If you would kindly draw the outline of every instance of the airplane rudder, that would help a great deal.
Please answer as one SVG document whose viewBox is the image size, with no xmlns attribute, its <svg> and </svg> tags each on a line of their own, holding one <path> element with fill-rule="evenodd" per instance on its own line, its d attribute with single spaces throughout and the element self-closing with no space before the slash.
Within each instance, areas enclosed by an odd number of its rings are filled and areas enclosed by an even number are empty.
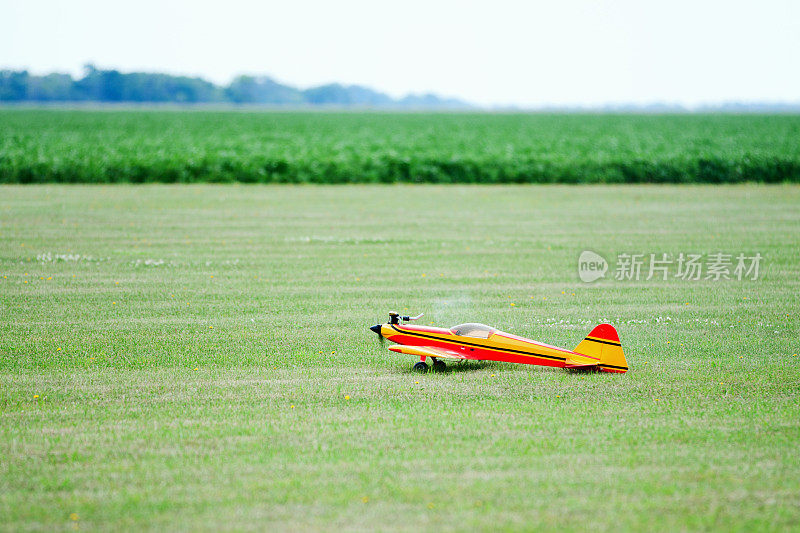
<svg viewBox="0 0 800 533">
<path fill-rule="evenodd" d="M 627 371 L 628 367 L 617 331 L 612 325 L 604 323 L 599 325 L 592 329 L 585 339 L 578 344 L 574 351 L 587 356 L 599 359 L 598 367 L 601 371 L 610 372 L 623 373 Z"/>
</svg>

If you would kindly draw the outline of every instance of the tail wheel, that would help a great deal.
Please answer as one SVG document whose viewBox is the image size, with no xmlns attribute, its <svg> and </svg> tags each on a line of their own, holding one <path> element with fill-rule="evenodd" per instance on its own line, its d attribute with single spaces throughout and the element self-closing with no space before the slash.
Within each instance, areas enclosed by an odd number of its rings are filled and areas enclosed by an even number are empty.
<svg viewBox="0 0 800 533">
<path fill-rule="evenodd" d="M 420 361 L 413 365 L 413 370 L 419 372 L 423 373 L 428 371 L 428 365 L 424 362 Z"/>
<path fill-rule="evenodd" d="M 442 361 L 439 359 L 434 359 L 433 365 L 433 369 L 437 372 L 444 372 L 446 369 L 446 364 Z"/>
</svg>

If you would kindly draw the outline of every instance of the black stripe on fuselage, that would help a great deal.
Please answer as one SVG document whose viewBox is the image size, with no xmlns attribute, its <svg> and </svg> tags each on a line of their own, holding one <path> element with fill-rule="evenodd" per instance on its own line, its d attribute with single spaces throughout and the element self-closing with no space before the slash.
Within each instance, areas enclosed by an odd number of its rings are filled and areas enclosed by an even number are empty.
<svg viewBox="0 0 800 533">
<path fill-rule="evenodd" d="M 505 348 L 497 348 L 459 340 L 443 339 L 442 338 L 411 331 L 400 330 L 393 324 L 389 324 L 393 329 L 399 333 L 435 340 L 442 342 L 447 342 L 459 345 L 472 346 L 484 349 L 499 351 L 504 352 L 509 352 L 524 355 L 544 358 L 561 361 L 565 361 L 566 358 L 530 352 Z"/>
<path fill-rule="evenodd" d="M 598 366 L 605 368 L 619 369 L 622 370 L 628 370 L 628 367 L 618 366 L 606 364 L 599 364 Z"/>
<path fill-rule="evenodd" d="M 621 344 L 616 342 L 601 340 L 587 337 L 583 340 L 585 340 L 598 343 L 606 344 L 614 346 L 618 346 L 621 347 Z"/>
</svg>

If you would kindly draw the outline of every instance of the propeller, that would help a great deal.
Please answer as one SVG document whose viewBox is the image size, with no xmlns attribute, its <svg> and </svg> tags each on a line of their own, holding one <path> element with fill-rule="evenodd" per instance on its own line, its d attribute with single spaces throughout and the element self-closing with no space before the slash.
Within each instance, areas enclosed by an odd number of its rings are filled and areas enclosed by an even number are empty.
<svg viewBox="0 0 800 533">
<path fill-rule="evenodd" d="M 400 315 L 396 312 L 389 312 L 389 324 L 399 324 L 400 320 L 401 320 L 405 323 L 412 321 L 417 320 L 423 316 L 423 313 L 413 317 L 409 316 L 404 316 Z M 385 345 L 385 339 L 381 332 L 382 328 L 382 324 L 377 324 L 369 328 L 378 335 L 379 341 L 381 346 Z"/>
<path fill-rule="evenodd" d="M 385 344 L 385 339 L 381 332 L 382 325 L 381 324 L 377 324 L 369 328 L 378 335 L 379 342 L 383 347 Z"/>
</svg>

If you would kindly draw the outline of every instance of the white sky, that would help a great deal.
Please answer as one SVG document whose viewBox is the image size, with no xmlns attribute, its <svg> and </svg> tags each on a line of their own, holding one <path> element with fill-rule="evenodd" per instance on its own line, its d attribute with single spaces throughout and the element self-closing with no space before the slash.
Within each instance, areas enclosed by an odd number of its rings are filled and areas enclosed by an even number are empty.
<svg viewBox="0 0 800 533">
<path fill-rule="evenodd" d="M 396 96 L 411 92 L 433 92 L 485 105 L 585 105 L 662 102 L 690 105 L 731 101 L 800 101 L 800 0 L 621 0 L 467 1 L 293 0 L 253 2 L 230 0 L 223 2 L 148 0 L 0 0 L 0 68 L 27 68 L 36 73 L 56 71 L 80 74 L 85 62 L 127 71 L 142 70 L 199 75 L 223 84 L 239 73 L 269 74 L 280 81 L 302 87 L 336 81 L 366 85 Z"/>
</svg>

